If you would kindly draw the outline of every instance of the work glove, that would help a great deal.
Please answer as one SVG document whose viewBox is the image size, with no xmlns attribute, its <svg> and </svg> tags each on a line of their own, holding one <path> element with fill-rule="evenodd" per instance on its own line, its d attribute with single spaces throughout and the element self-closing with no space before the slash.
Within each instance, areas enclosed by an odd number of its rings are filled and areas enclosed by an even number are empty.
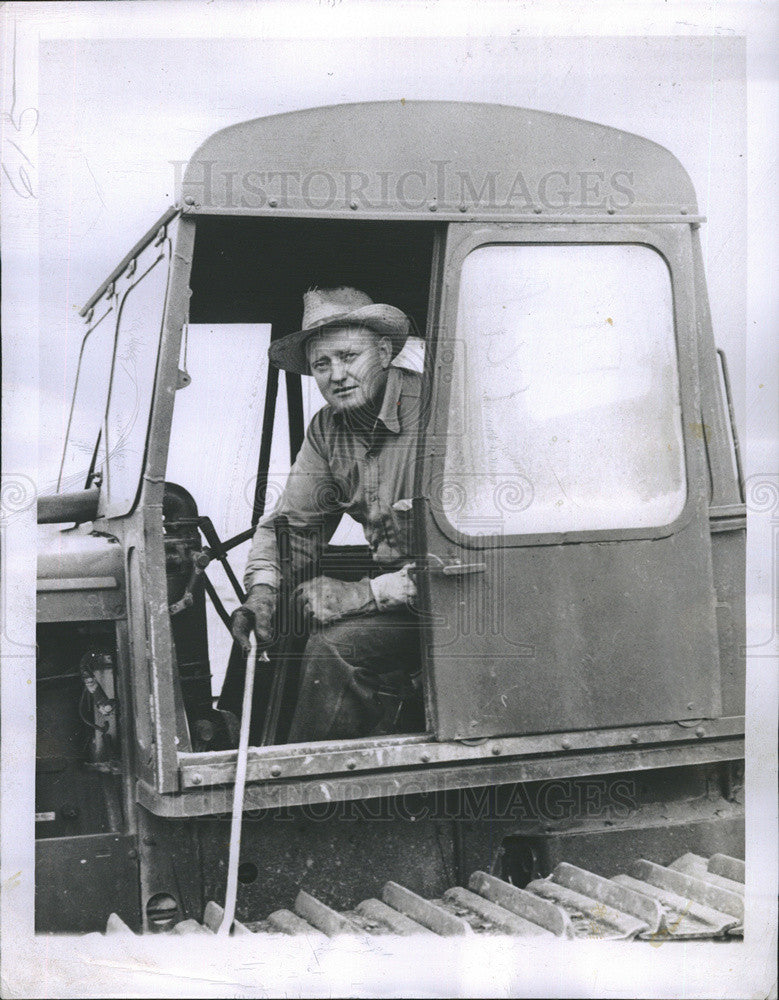
<svg viewBox="0 0 779 1000">
<path fill-rule="evenodd" d="M 234 639 L 247 655 L 250 650 L 250 634 L 254 631 L 259 649 L 267 648 L 273 640 L 273 620 L 277 597 L 276 590 L 268 585 L 258 584 L 250 589 L 243 604 L 234 611 L 231 617 L 231 632 Z"/>
<path fill-rule="evenodd" d="M 305 612 L 309 613 L 318 624 L 326 625 L 346 617 L 362 614 L 376 610 L 373 594 L 367 578 L 354 582 L 342 581 L 324 576 L 320 576 L 300 584 L 294 592 Z"/>
<path fill-rule="evenodd" d="M 417 595 L 416 587 L 413 580 L 409 575 L 409 570 L 413 568 L 414 563 L 409 563 L 397 571 L 381 575 L 369 581 L 370 586 L 376 605 L 380 611 L 387 611 L 398 607 L 412 604 Z"/>
</svg>

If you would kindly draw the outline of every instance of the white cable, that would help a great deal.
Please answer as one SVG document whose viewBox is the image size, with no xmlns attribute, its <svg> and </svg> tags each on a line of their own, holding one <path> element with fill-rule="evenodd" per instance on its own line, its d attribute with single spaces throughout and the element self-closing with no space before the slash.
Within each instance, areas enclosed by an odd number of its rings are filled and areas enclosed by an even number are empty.
<svg viewBox="0 0 779 1000">
<path fill-rule="evenodd" d="M 250 649 L 247 657 L 236 771 L 232 811 L 227 880 L 224 915 L 217 934 L 226 936 L 230 934 L 235 916 L 243 811 L 244 794 L 247 768 L 249 737 L 256 659 L 256 645 L 254 633 L 250 637 Z M 267 653 L 263 651 L 260 658 L 268 662 Z"/>
</svg>

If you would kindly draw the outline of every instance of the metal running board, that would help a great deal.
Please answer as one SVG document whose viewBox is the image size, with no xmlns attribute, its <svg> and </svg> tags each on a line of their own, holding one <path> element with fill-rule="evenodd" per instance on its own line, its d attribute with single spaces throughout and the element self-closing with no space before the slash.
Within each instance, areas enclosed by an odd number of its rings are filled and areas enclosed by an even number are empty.
<svg viewBox="0 0 779 1000">
<path fill-rule="evenodd" d="M 345 911 L 338 911 L 302 889 L 295 898 L 293 910 L 277 909 L 264 920 L 234 924 L 233 934 L 304 935 L 320 943 L 337 936 L 414 935 L 452 936 L 476 934 L 614 940 L 640 939 L 654 941 L 728 938 L 743 935 L 744 861 L 719 854 L 709 859 L 687 853 L 666 867 L 643 859 L 635 862 L 628 873 L 607 877 L 561 862 L 548 877 L 534 880 L 524 889 L 479 870 L 472 875 L 467 887 L 453 886 L 436 899 L 427 899 L 394 881 L 385 884 L 380 899 L 370 898 Z M 223 909 L 213 900 L 207 904 L 201 923 L 192 919 L 181 921 L 165 933 L 213 933 L 222 921 Z M 114 914 L 110 915 L 105 934 L 128 933 L 130 929 Z"/>
</svg>

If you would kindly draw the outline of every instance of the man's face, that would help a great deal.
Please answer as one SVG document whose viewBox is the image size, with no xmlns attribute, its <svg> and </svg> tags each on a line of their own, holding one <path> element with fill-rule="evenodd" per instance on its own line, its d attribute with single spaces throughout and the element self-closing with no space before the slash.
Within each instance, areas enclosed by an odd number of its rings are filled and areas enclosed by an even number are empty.
<svg viewBox="0 0 779 1000">
<path fill-rule="evenodd" d="M 306 345 L 307 354 L 311 372 L 324 399 L 337 411 L 350 410 L 376 400 L 384 389 L 392 356 L 392 343 L 389 337 L 381 337 L 372 331 L 346 327 L 342 328 L 336 327 L 327 330 L 310 338 Z"/>
</svg>

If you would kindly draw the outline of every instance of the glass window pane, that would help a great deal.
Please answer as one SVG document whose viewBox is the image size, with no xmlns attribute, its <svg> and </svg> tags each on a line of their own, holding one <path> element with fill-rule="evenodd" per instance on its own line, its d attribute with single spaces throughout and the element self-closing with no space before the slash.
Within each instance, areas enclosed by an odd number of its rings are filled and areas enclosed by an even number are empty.
<svg viewBox="0 0 779 1000">
<path fill-rule="evenodd" d="M 658 526 L 671 522 L 683 509 L 686 494 L 680 400 L 670 275 L 663 258 L 649 247 L 628 245 L 498 245 L 478 248 L 468 255 L 462 267 L 442 501 L 450 521 L 464 533 L 479 534 L 498 519 L 501 534 L 545 533 Z"/>
<path fill-rule="evenodd" d="M 70 492 L 83 489 L 104 419 L 113 351 L 115 326 L 113 309 L 109 307 L 103 310 L 102 314 L 85 336 L 81 351 L 71 417 L 58 485 L 58 492 Z M 102 466 L 101 454 L 97 455 L 96 469 Z"/>
<path fill-rule="evenodd" d="M 125 294 L 119 313 L 117 339 L 106 423 L 107 475 L 105 487 L 111 514 L 120 515 L 131 508 L 139 486 L 146 440 L 166 294 L 168 269 L 166 255 L 161 255 Z"/>
</svg>

